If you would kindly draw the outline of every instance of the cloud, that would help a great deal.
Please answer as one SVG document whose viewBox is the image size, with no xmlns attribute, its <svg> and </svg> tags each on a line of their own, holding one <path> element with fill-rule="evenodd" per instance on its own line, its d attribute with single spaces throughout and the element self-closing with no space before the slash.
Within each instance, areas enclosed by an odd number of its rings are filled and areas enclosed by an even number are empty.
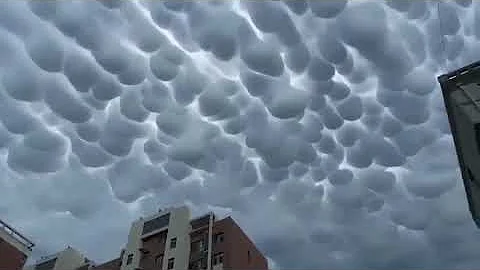
<svg viewBox="0 0 480 270">
<path fill-rule="evenodd" d="M 440 268 L 471 269 L 478 265 L 479 235 L 470 218 L 445 110 L 436 75 L 465 65 L 478 58 L 478 13 L 480 5 L 472 1 L 459 0 L 437 3 L 422 1 L 229 1 L 111 1 L 60 2 L 10 1 L 0 2 L 0 188 L 0 215 L 39 244 L 32 259 L 60 250 L 66 244 L 77 247 L 97 261 L 113 259 L 125 242 L 131 220 L 170 205 L 188 203 L 197 213 L 216 208 L 233 215 L 277 269 Z"/>
</svg>

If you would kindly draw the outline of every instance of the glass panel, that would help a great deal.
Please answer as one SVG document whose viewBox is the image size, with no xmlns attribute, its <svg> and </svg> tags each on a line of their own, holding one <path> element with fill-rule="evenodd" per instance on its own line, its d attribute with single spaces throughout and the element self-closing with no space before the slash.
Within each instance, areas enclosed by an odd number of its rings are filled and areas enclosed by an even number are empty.
<svg viewBox="0 0 480 270">
<path fill-rule="evenodd" d="M 146 234 L 161 228 L 168 226 L 170 217 L 170 213 L 163 215 L 152 220 L 148 221 L 144 223 L 143 230 L 142 234 Z"/>
</svg>

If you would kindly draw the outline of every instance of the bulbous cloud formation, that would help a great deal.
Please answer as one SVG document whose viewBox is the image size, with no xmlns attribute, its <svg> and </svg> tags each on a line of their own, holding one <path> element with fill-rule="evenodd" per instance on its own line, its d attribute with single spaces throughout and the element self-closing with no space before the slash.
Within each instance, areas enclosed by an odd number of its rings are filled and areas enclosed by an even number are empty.
<svg viewBox="0 0 480 270">
<path fill-rule="evenodd" d="M 190 203 L 198 213 L 209 208 L 229 210 L 268 258 L 278 269 L 345 269 L 440 268 L 471 269 L 479 266 L 480 235 L 470 219 L 441 95 L 435 76 L 479 59 L 480 3 L 462 0 L 434 2 L 424 1 L 283 0 L 279 1 L 0 1 L 0 215 L 38 243 L 33 259 L 72 244 L 99 262 L 117 256 L 133 219 L 172 204 Z"/>
</svg>

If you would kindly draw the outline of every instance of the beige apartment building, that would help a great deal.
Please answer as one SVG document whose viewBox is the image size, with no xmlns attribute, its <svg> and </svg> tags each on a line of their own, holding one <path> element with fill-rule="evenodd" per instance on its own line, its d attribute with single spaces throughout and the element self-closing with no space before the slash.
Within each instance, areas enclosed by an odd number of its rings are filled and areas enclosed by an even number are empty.
<svg viewBox="0 0 480 270">
<path fill-rule="evenodd" d="M 87 270 L 92 266 L 92 262 L 86 258 L 83 254 L 76 250 L 71 247 L 67 247 L 66 249 L 60 252 L 44 257 L 40 258 L 34 265 L 26 266 L 23 270 Z"/>
</svg>

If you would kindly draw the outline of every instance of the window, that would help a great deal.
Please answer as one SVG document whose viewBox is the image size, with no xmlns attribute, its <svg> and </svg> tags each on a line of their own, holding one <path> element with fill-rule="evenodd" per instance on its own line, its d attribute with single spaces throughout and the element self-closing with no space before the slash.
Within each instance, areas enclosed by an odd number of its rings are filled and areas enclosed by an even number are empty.
<svg viewBox="0 0 480 270">
<path fill-rule="evenodd" d="M 145 222 L 143 228 L 142 235 L 147 234 L 154 231 L 162 228 L 168 226 L 170 218 L 170 214 L 168 213 L 149 221 Z"/>
<path fill-rule="evenodd" d="M 469 180 L 478 187 L 480 187 L 479 184 L 480 186 L 480 184 L 474 176 L 471 170 L 469 169 L 467 169 L 467 172 Z"/>
<path fill-rule="evenodd" d="M 169 269 L 169 270 L 174 268 L 174 258 L 170 258 L 168 261 L 167 269 Z"/>
<path fill-rule="evenodd" d="M 191 263 L 189 269 L 193 270 L 197 270 L 201 268 L 201 261 L 199 260 L 196 261 Z"/>
<path fill-rule="evenodd" d="M 249 264 L 251 261 L 251 255 L 250 250 L 248 250 L 247 255 L 247 260 Z"/>
<path fill-rule="evenodd" d="M 133 254 L 129 254 L 127 258 L 127 260 L 126 264 L 128 265 L 132 263 L 133 259 Z"/>
<path fill-rule="evenodd" d="M 220 243 L 224 241 L 224 233 L 218 233 L 214 235 L 213 242 L 216 243 Z"/>
<path fill-rule="evenodd" d="M 189 265 L 189 269 L 191 270 L 195 270 L 206 269 L 207 265 L 207 260 L 206 258 L 202 258 L 200 259 L 199 259 L 190 263 Z"/>
<path fill-rule="evenodd" d="M 141 257 L 140 258 L 142 264 L 145 260 L 149 260 L 149 253 L 151 253 L 147 250 L 142 248 L 143 249 L 140 249 L 141 253 Z"/>
<path fill-rule="evenodd" d="M 203 250 L 204 248 L 204 241 L 202 240 L 198 240 L 191 243 L 191 251 L 194 252 L 199 252 Z"/>
<path fill-rule="evenodd" d="M 172 238 L 170 241 L 170 247 L 171 249 L 176 248 L 177 238 Z"/>
<path fill-rule="evenodd" d="M 223 261 L 224 253 L 222 252 L 223 253 L 218 253 L 213 256 L 213 265 L 217 265 L 223 263 Z"/>
<path fill-rule="evenodd" d="M 162 267 L 163 259 L 163 254 L 161 255 L 157 255 L 155 258 L 155 266 L 158 267 Z"/>
</svg>

